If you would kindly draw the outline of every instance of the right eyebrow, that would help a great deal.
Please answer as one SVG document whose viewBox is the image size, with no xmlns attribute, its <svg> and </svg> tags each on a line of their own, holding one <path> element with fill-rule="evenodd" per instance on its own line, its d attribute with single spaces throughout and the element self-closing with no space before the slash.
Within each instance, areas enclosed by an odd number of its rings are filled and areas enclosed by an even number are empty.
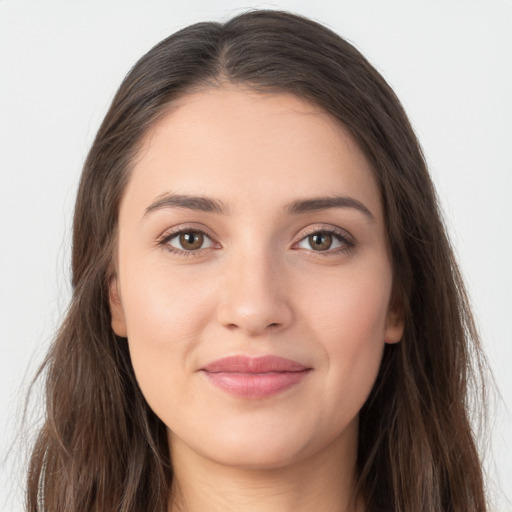
<svg viewBox="0 0 512 512">
<path fill-rule="evenodd" d="M 227 207 L 220 201 L 206 197 L 200 196 L 194 196 L 181 194 L 165 193 L 156 198 L 145 210 L 144 217 L 155 211 L 168 208 L 181 208 L 212 213 L 225 214 L 228 212 Z"/>
</svg>

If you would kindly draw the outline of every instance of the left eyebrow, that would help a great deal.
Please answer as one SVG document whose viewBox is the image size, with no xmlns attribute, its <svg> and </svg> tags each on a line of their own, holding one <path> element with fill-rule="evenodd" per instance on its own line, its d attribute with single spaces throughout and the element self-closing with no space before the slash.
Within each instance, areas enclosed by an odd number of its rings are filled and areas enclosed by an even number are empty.
<svg viewBox="0 0 512 512">
<path fill-rule="evenodd" d="M 287 206 L 286 211 L 291 214 L 298 214 L 311 212 L 315 212 L 332 208 L 352 208 L 361 212 L 371 220 L 374 222 L 375 218 L 371 211 L 362 203 L 358 200 L 354 198 L 346 196 L 329 196 L 327 197 L 318 197 L 299 200 L 294 201 Z"/>
</svg>

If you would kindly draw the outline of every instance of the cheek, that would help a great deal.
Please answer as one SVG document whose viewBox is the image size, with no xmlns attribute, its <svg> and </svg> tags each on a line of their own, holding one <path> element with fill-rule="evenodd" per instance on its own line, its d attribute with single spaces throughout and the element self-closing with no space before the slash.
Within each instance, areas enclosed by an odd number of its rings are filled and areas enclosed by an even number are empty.
<svg viewBox="0 0 512 512">
<path fill-rule="evenodd" d="M 316 340 L 322 347 L 327 367 L 327 386 L 333 408 L 336 408 L 335 403 L 343 403 L 354 415 L 361 408 L 371 390 L 377 376 L 384 348 L 388 306 L 391 289 L 391 279 L 385 271 L 377 273 L 363 272 L 359 275 L 353 273 L 345 279 L 339 279 L 340 285 L 336 287 L 329 286 L 324 289 L 320 300 L 312 302 L 309 327 L 314 331 Z"/>
<path fill-rule="evenodd" d="M 128 332 L 134 342 L 157 346 L 161 344 L 165 346 L 171 341 L 177 350 L 181 344 L 179 340 L 187 340 L 192 333 L 199 330 L 207 319 L 205 314 L 213 308 L 211 286 L 206 286 L 204 280 L 198 279 L 195 274 L 184 269 L 174 270 L 164 263 L 150 262 L 140 271 L 136 268 L 130 268 L 127 264 L 125 272 L 121 276 L 122 289 L 121 291 L 123 307 L 126 317 Z"/>
<path fill-rule="evenodd" d="M 316 318 L 328 338 L 337 338 L 341 344 L 354 342 L 358 344 L 368 342 L 384 341 L 389 302 L 391 293 L 391 273 L 388 267 L 382 264 L 373 266 L 366 265 L 359 268 L 352 268 L 333 276 L 329 280 L 304 281 L 303 289 L 310 288 L 307 296 L 312 298 L 304 306 L 304 310 L 309 310 L 312 319 Z"/>
<path fill-rule="evenodd" d="M 125 312 L 130 355 L 136 376 L 142 391 L 151 407 L 157 410 L 165 410 L 171 408 L 178 395 L 186 398 L 188 391 L 185 385 L 185 374 L 194 370 L 194 350 L 201 340 L 201 336 L 213 306 L 211 295 L 203 285 L 194 280 L 176 279 L 169 272 L 165 272 L 155 266 L 150 266 L 142 273 L 132 273 L 131 278 L 123 280 L 126 284 L 122 289 L 123 308 Z"/>
</svg>

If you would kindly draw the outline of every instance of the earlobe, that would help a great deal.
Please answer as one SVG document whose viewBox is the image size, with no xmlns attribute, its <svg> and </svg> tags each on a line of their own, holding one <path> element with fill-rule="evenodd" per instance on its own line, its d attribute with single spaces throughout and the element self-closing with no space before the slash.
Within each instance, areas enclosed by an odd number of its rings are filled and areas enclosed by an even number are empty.
<svg viewBox="0 0 512 512">
<path fill-rule="evenodd" d="M 120 297 L 117 277 L 112 277 L 109 286 L 109 304 L 111 316 L 111 325 L 114 332 L 117 336 L 123 337 L 127 337 L 127 332 L 124 311 Z"/>
<path fill-rule="evenodd" d="M 401 340 L 403 335 L 405 322 L 404 318 L 403 309 L 400 307 L 393 307 L 388 313 L 386 329 L 385 338 L 385 343 L 392 344 L 397 343 Z"/>
</svg>

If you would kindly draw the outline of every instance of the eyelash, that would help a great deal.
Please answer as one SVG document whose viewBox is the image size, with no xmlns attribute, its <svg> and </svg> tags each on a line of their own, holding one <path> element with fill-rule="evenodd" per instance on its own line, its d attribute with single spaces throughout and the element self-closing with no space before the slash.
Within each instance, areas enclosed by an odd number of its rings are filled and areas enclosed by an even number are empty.
<svg viewBox="0 0 512 512">
<path fill-rule="evenodd" d="M 205 230 L 195 227 L 186 227 L 186 226 L 174 231 L 165 233 L 157 242 L 157 245 L 164 247 L 168 251 L 174 254 L 185 257 L 200 255 L 204 250 L 209 249 L 209 247 L 192 250 L 179 249 L 170 245 L 170 241 L 186 233 L 196 233 L 200 234 L 211 241 L 212 245 L 220 248 L 220 244 L 216 243 L 212 238 Z"/>
<path fill-rule="evenodd" d="M 312 248 L 308 250 L 316 256 L 327 257 L 344 253 L 347 253 L 356 248 L 356 244 L 352 236 L 343 230 L 329 226 L 323 227 L 316 227 L 305 233 L 298 242 L 293 245 L 294 248 L 311 236 L 320 234 L 332 236 L 335 239 L 340 243 L 340 247 L 332 249 L 328 249 L 323 251 L 315 251 Z M 295 249 L 300 251 L 300 248 Z"/>
<path fill-rule="evenodd" d="M 316 227 L 303 235 L 299 241 L 293 244 L 292 249 L 297 250 L 301 250 L 297 246 L 308 238 L 314 235 L 329 235 L 336 239 L 342 245 L 334 249 L 328 249 L 321 251 L 316 251 L 311 248 L 309 251 L 314 254 L 325 257 L 348 252 L 354 249 L 357 246 L 351 236 L 345 231 L 331 227 Z M 211 247 L 206 247 L 195 250 L 191 250 L 179 249 L 170 245 L 170 241 L 186 233 L 198 233 L 210 240 L 214 248 L 219 248 L 220 244 L 216 243 L 206 231 L 196 227 L 182 227 L 175 231 L 165 233 L 157 242 L 157 245 L 165 248 L 169 252 L 185 257 L 194 256 L 198 256 Z"/>
</svg>

